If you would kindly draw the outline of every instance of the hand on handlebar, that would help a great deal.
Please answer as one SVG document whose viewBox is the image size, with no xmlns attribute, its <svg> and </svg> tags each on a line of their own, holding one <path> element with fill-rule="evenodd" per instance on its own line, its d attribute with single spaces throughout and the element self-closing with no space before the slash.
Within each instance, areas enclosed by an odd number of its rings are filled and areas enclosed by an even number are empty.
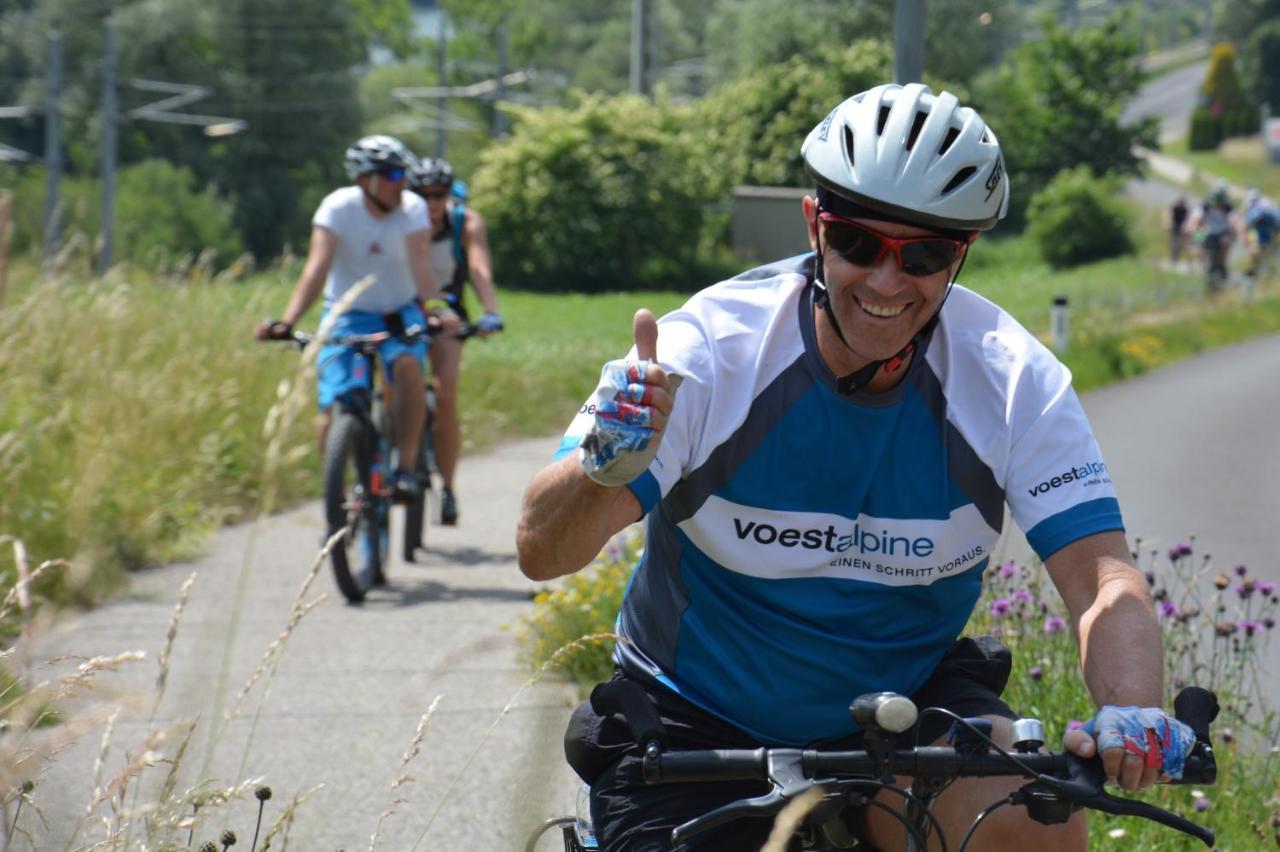
<svg viewBox="0 0 1280 852">
<path fill-rule="evenodd" d="M 476 333 L 482 337 L 502 331 L 504 328 L 503 322 L 500 315 L 494 312 L 486 312 L 476 323 Z"/>
<path fill-rule="evenodd" d="M 1169 716 L 1159 708 L 1120 707 L 1106 704 L 1083 728 L 1068 732 L 1063 741 L 1064 748 L 1081 757 L 1090 758 L 1100 750 L 1106 778 L 1127 790 L 1145 789 L 1157 782 L 1181 778 L 1187 757 L 1196 743 L 1196 736 L 1191 727 Z"/>
<path fill-rule="evenodd" d="M 291 340 L 293 333 L 293 326 L 289 323 L 278 320 L 265 320 L 255 325 L 254 338 L 259 341 L 280 340 Z"/>
</svg>

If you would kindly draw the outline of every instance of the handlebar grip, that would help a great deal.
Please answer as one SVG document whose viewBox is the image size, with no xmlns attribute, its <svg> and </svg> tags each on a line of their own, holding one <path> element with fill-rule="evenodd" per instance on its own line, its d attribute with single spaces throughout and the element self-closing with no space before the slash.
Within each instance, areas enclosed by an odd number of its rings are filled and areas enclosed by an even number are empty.
<svg viewBox="0 0 1280 852">
<path fill-rule="evenodd" d="M 1180 721 L 1192 728 L 1198 740 L 1209 741 L 1209 726 L 1216 718 L 1219 712 L 1219 706 L 1215 693 L 1203 688 L 1194 686 L 1188 686 L 1181 690 L 1174 701 L 1175 716 Z"/>
<path fill-rule="evenodd" d="M 614 680 L 596 685 L 590 696 L 590 704 L 596 713 L 607 716 L 616 714 L 622 716 L 628 727 L 635 742 L 643 747 L 655 740 L 664 750 L 669 744 L 669 736 L 648 696 L 638 684 L 624 680 Z"/>
</svg>

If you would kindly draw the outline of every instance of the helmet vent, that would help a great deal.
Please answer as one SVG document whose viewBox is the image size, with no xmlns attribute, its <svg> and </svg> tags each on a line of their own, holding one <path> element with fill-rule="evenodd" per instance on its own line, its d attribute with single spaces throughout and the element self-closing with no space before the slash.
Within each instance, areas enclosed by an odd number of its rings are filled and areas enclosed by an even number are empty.
<svg viewBox="0 0 1280 852">
<path fill-rule="evenodd" d="M 942 190 L 941 195 L 945 196 L 955 190 L 969 179 L 977 171 L 975 167 L 971 166 L 967 166 L 956 173 Z"/>
<path fill-rule="evenodd" d="M 886 106 L 881 106 L 878 113 L 877 126 L 876 131 L 878 135 L 882 135 L 890 113 L 890 107 Z"/>
<path fill-rule="evenodd" d="M 912 150 L 915 144 L 919 134 L 927 118 L 927 114 L 923 111 L 917 111 L 905 145 L 906 150 Z"/>
<path fill-rule="evenodd" d="M 946 135 L 938 151 L 939 156 L 944 155 L 961 133 L 954 127 L 949 127 Z"/>
<path fill-rule="evenodd" d="M 845 151 L 850 168 L 854 167 L 855 159 L 855 155 L 854 138 L 852 129 L 846 124 L 843 128 L 843 139 Z"/>
</svg>

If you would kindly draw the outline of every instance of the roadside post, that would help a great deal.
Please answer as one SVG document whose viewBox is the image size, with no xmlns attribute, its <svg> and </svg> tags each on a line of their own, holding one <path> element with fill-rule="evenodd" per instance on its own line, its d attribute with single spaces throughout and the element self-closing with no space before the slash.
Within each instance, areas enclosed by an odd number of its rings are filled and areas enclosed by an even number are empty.
<svg viewBox="0 0 1280 852">
<path fill-rule="evenodd" d="M 1265 142 L 1270 158 L 1271 162 L 1280 162 L 1280 117 L 1265 117 L 1263 125 L 1263 134 Z"/>
<path fill-rule="evenodd" d="M 1050 320 L 1052 343 L 1052 347 L 1056 353 L 1061 354 L 1065 353 L 1068 347 L 1069 335 L 1069 311 L 1068 298 L 1064 295 L 1059 294 L 1054 297 Z"/>
<path fill-rule="evenodd" d="M 12 204 L 12 194 L 7 191 L 0 191 L 0 307 L 3 307 L 7 282 L 10 244 Z"/>
</svg>

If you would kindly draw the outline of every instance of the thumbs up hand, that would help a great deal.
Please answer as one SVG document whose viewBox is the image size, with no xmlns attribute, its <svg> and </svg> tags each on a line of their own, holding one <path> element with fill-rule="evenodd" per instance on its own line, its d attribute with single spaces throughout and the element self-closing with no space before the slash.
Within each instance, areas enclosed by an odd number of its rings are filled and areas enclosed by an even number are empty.
<svg viewBox="0 0 1280 852">
<path fill-rule="evenodd" d="M 682 378 L 677 375 L 668 375 L 656 361 L 658 326 L 652 312 L 642 308 L 634 316 L 634 332 L 637 360 L 617 360 L 606 363 L 593 399 L 595 422 L 580 444 L 582 466 L 587 476 L 601 485 L 616 487 L 629 483 L 646 471 L 656 454 L 673 407 L 675 393 Z"/>
</svg>

